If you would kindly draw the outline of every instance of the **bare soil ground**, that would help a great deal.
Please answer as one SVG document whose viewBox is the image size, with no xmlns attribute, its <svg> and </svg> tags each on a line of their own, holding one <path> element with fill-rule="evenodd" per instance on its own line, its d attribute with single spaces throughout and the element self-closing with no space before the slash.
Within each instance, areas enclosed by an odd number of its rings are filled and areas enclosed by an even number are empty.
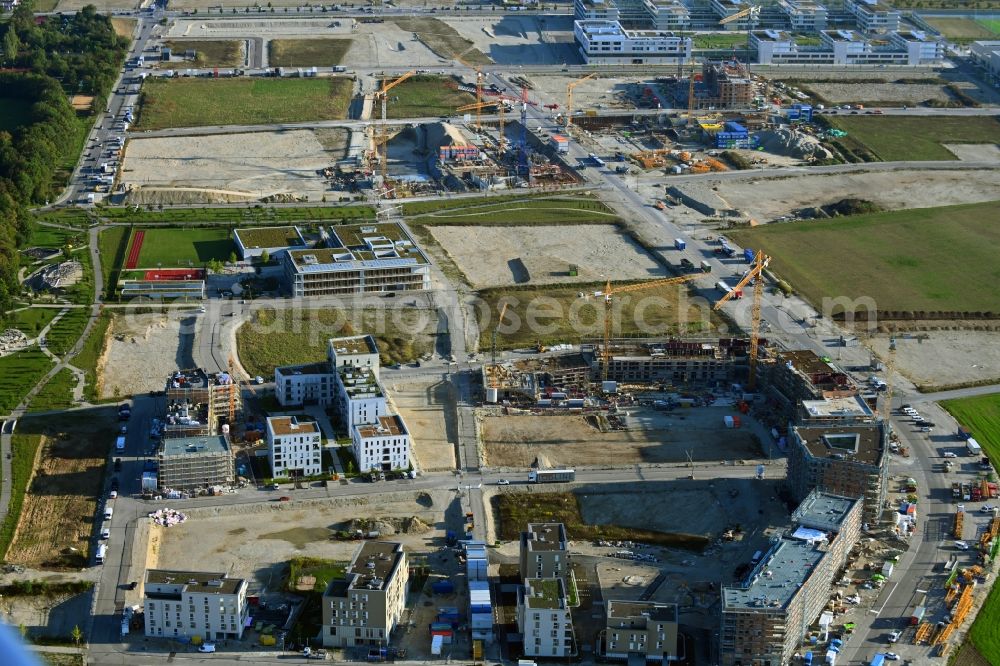
<svg viewBox="0 0 1000 666">
<path fill-rule="evenodd" d="M 499 64 L 562 64 L 576 62 L 580 59 L 573 46 L 572 21 L 571 16 L 522 16 L 508 13 L 503 15 L 482 17 L 449 17 L 442 19 L 463 37 L 472 41 L 477 49 Z"/>
<path fill-rule="evenodd" d="M 846 197 L 868 199 L 888 209 L 933 207 L 994 200 L 1000 184 L 1000 170 L 981 170 L 937 171 L 923 170 L 824 175 L 804 175 L 788 178 L 730 181 L 705 180 L 677 186 L 684 192 L 719 209 L 732 208 L 748 212 L 754 219 L 764 222 L 785 215 L 799 208 L 832 203 Z"/>
<path fill-rule="evenodd" d="M 437 241 L 467 277 L 474 289 L 521 284 L 544 284 L 598 281 L 610 277 L 617 280 L 651 278 L 662 274 L 662 269 L 646 252 L 612 225 L 509 227 L 430 226 L 429 230 Z M 578 266 L 578 277 L 568 276 L 569 265 Z"/>
<path fill-rule="evenodd" d="M 641 408 L 628 408 L 628 430 L 602 432 L 592 425 L 593 418 L 580 415 L 487 417 L 482 420 L 482 438 L 485 450 L 485 464 L 490 466 L 523 468 L 532 464 L 538 458 L 543 458 L 548 466 L 602 466 L 685 461 L 689 450 L 694 461 L 733 460 L 760 456 L 760 449 L 753 441 L 750 429 L 726 429 L 722 418 L 734 410 L 723 408 L 708 408 L 667 413 Z"/>
<path fill-rule="evenodd" d="M 581 82 L 573 91 L 574 107 L 577 110 L 602 106 L 610 109 L 615 107 L 616 94 L 625 92 L 642 79 L 635 77 L 598 78 Z M 566 86 L 580 77 L 565 75 L 528 75 L 526 77 L 535 87 L 529 93 L 530 99 L 542 103 L 559 103 L 559 111 L 565 112 Z"/>
<path fill-rule="evenodd" d="M 203 190 L 208 200 L 215 200 L 212 191 L 217 190 L 258 198 L 278 194 L 295 194 L 319 201 L 327 190 L 325 180 L 316 172 L 344 156 L 347 143 L 347 131 L 342 132 L 340 149 L 328 149 L 310 129 L 298 131 L 142 139 L 129 141 L 120 181 L 128 187 L 151 188 L 159 192 L 181 187 L 182 191 Z"/>
<path fill-rule="evenodd" d="M 18 424 L 21 432 L 38 430 L 43 436 L 34 475 L 29 483 L 15 537 L 7 554 L 6 561 L 31 567 L 61 568 L 86 566 L 94 528 L 93 522 L 98 499 L 101 495 L 103 476 L 116 417 L 113 408 L 100 408 L 62 416 L 25 419 Z"/>
<path fill-rule="evenodd" d="M 331 529 L 343 529 L 356 517 L 418 518 L 433 529 L 409 534 L 395 534 L 391 539 L 401 541 L 410 553 L 436 550 L 433 540 L 443 538 L 446 519 L 461 520 L 461 511 L 455 503 L 453 491 L 437 490 L 419 493 L 407 492 L 388 492 L 375 496 L 314 500 L 292 503 L 267 502 L 265 493 L 252 489 L 244 492 L 261 494 L 261 504 L 191 510 L 185 523 L 170 528 L 155 530 L 157 552 L 147 560 L 150 567 L 176 562 L 198 562 L 201 569 L 227 571 L 232 575 L 256 579 L 264 587 L 274 590 L 281 584 L 281 569 L 289 559 L 296 556 L 315 557 L 338 560 L 349 560 L 357 547 L 358 542 L 330 540 Z"/>
<path fill-rule="evenodd" d="M 404 419 L 411 434 L 414 455 L 420 469 L 424 471 L 441 471 L 455 468 L 455 402 L 450 385 L 439 378 L 414 379 L 406 382 L 393 382 L 385 387 L 398 412 Z"/>
<path fill-rule="evenodd" d="M 954 154 L 959 159 L 965 161 L 988 162 L 995 162 L 1000 164 L 1000 147 L 995 144 L 944 144 L 945 148 Z"/>
<path fill-rule="evenodd" d="M 179 369 L 194 367 L 192 348 L 194 332 L 193 323 L 176 315 L 145 314 L 116 316 L 108 331 L 109 341 L 98 365 L 98 390 L 102 399 L 163 389 L 165 380 L 169 373 Z M 136 359 L 142 358 L 142 372 L 136 372 Z"/>
<path fill-rule="evenodd" d="M 946 101 L 951 99 L 943 86 L 935 84 L 907 84 L 874 82 L 865 84 L 851 83 L 818 82 L 806 84 L 807 88 L 817 93 L 831 103 L 896 102 L 904 104 L 914 104 L 928 100 Z"/>
<path fill-rule="evenodd" d="M 921 340 L 897 335 L 896 369 L 917 385 L 934 387 L 1000 378 L 1000 331 L 926 331 L 912 334 L 927 337 Z M 888 336 L 881 335 L 872 339 L 872 346 L 880 358 L 887 358 Z M 927 326 L 957 325 L 957 322 L 926 322 Z"/>
</svg>

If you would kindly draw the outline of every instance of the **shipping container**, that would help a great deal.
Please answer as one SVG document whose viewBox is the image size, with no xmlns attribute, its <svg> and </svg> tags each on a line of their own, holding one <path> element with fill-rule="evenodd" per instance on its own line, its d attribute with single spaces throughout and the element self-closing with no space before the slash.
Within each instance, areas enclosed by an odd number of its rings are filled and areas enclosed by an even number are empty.
<svg viewBox="0 0 1000 666">
<path fill-rule="evenodd" d="M 755 257 L 755 253 L 752 249 L 746 248 L 744 250 L 744 258 L 747 263 L 753 263 Z"/>
<path fill-rule="evenodd" d="M 710 273 L 712 270 L 711 264 L 707 261 L 702 261 L 700 265 L 702 272 L 706 273 Z"/>
<path fill-rule="evenodd" d="M 981 456 L 982 452 L 982 448 L 975 439 L 970 437 L 966 441 L 966 446 L 968 451 L 968 455 L 973 456 Z"/>
<path fill-rule="evenodd" d="M 686 242 L 682 239 L 676 238 L 674 242 L 675 246 L 675 249 L 682 251 L 686 249 Z"/>
</svg>

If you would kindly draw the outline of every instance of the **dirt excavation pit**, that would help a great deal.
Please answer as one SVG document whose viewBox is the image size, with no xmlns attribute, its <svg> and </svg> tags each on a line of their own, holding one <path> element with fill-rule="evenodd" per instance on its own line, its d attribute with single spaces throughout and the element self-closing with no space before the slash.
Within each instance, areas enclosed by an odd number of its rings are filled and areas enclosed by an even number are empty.
<svg viewBox="0 0 1000 666">
<path fill-rule="evenodd" d="M 197 367 L 192 354 L 194 335 L 194 317 L 190 315 L 134 314 L 117 314 L 109 327 L 105 350 L 98 363 L 98 387 L 101 398 L 116 398 L 120 396 L 145 393 L 152 390 L 163 390 L 167 376 L 178 369 Z M 136 359 L 142 359 L 142 372 L 136 372 Z"/>
<path fill-rule="evenodd" d="M 485 417 L 482 421 L 482 437 L 487 465 L 502 467 L 527 467 L 541 457 L 549 467 L 602 466 L 686 461 L 689 452 L 693 461 L 716 461 L 758 458 L 762 453 L 753 431 L 747 427 L 735 429 L 725 427 L 723 417 L 735 413 L 729 408 L 706 408 L 669 413 L 647 409 L 629 408 L 626 420 L 629 430 L 600 432 L 596 424 L 598 415 L 518 416 Z"/>
<path fill-rule="evenodd" d="M 575 283 L 601 281 L 612 275 L 615 280 L 644 279 L 662 276 L 663 270 L 646 251 L 612 225 L 568 225 L 519 227 L 469 226 L 435 226 L 428 227 L 435 239 L 455 262 L 475 288 L 529 284 Z M 577 266 L 578 276 L 570 276 L 570 266 Z M 475 220 L 475 210 L 469 213 L 470 222 Z"/>
<path fill-rule="evenodd" d="M 1000 377 L 1000 332 L 990 331 L 929 331 L 911 334 L 920 338 L 897 334 L 896 368 L 917 386 L 942 387 L 970 382 L 995 381 Z M 873 349 L 883 359 L 887 358 L 888 348 L 888 336 L 881 335 L 871 341 Z M 959 324 L 954 322 L 926 322 L 931 326 Z M 982 322 L 969 322 L 974 325 L 982 325 Z"/>
<path fill-rule="evenodd" d="M 468 145 L 472 143 L 458 127 L 449 123 L 437 122 L 410 125 L 405 127 L 388 140 L 388 154 L 389 158 L 388 173 L 394 177 L 410 181 L 426 182 L 431 179 L 430 165 L 437 160 L 441 146 Z"/>
<path fill-rule="evenodd" d="M 128 143 L 120 181 L 131 192 L 128 198 L 136 203 L 147 203 L 183 197 L 182 203 L 253 200 L 274 196 L 294 196 L 320 201 L 327 191 L 327 182 L 318 172 L 345 157 L 349 131 L 324 130 L 322 136 L 311 130 L 291 131 L 244 133 L 220 135 L 133 139 Z"/>
<path fill-rule="evenodd" d="M 747 212 L 754 219 L 764 222 L 789 214 L 798 209 L 832 203 L 846 196 L 869 200 L 887 209 L 934 207 L 995 200 L 1000 184 L 1000 170 L 992 169 L 964 170 L 909 170 L 877 171 L 832 175 L 800 175 L 779 179 L 709 180 L 676 185 L 684 193 L 717 209 L 736 209 Z"/>
<path fill-rule="evenodd" d="M 417 493 L 388 492 L 375 495 L 312 500 L 290 503 L 267 502 L 263 492 L 252 489 L 243 492 L 260 494 L 262 502 L 258 504 L 188 510 L 188 521 L 169 528 L 154 528 L 152 532 L 157 542 L 156 552 L 146 565 L 151 568 L 179 562 L 199 562 L 199 569 L 225 571 L 236 577 L 258 578 L 264 586 L 274 590 L 282 583 L 278 568 L 291 558 L 301 556 L 349 561 L 358 546 L 358 541 L 330 539 L 338 530 L 359 529 L 375 530 L 392 528 L 391 539 L 402 542 L 408 552 L 423 552 L 435 550 L 434 540 L 443 538 L 446 518 L 457 524 L 462 520 L 462 513 L 452 490 L 421 491 L 425 501 L 418 502 Z M 363 523 L 354 521 L 361 515 L 374 517 Z"/>
</svg>

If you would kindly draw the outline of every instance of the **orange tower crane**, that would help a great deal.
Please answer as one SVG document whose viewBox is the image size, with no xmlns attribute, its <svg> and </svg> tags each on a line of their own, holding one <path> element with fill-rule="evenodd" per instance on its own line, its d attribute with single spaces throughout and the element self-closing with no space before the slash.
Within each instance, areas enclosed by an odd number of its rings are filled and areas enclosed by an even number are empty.
<svg viewBox="0 0 1000 666">
<path fill-rule="evenodd" d="M 417 73 L 412 70 L 391 81 L 383 81 L 381 89 L 377 91 L 374 96 L 374 100 L 381 103 L 381 112 L 379 130 L 375 139 L 376 156 L 380 163 L 381 174 L 383 187 L 385 187 L 387 172 L 388 156 L 388 134 L 386 125 L 387 111 L 387 94 L 390 90 Z M 382 147 L 382 153 L 379 159 L 379 146 L 380 142 Z"/>
<path fill-rule="evenodd" d="M 595 78 L 598 72 L 594 72 L 572 82 L 567 85 L 566 118 L 566 130 L 568 133 L 572 124 L 573 112 L 573 90 L 585 81 Z"/>
<path fill-rule="evenodd" d="M 771 258 L 759 250 L 755 256 L 752 267 L 738 284 L 718 301 L 713 309 L 718 310 L 747 284 L 753 281 L 753 293 L 750 334 L 748 389 L 753 390 L 756 382 L 756 373 L 760 332 L 761 312 L 761 303 L 763 291 L 763 272 L 767 267 Z"/>
<path fill-rule="evenodd" d="M 479 121 L 479 114 L 482 108 L 497 106 L 499 117 L 499 150 L 502 154 L 504 147 L 505 105 L 504 98 L 495 101 L 491 100 L 483 102 L 465 105 L 457 108 L 456 111 L 461 112 L 476 110 L 477 114 L 477 124 Z"/>
<path fill-rule="evenodd" d="M 611 356 L 610 347 L 610 341 L 612 325 L 612 296 L 624 293 L 671 285 L 678 285 L 700 277 L 697 273 L 678 277 L 666 278 L 628 285 L 620 286 L 612 286 L 610 280 L 607 281 L 606 288 L 602 291 L 595 292 L 593 296 L 603 296 L 605 303 L 604 332 L 602 354 L 602 379 L 607 380 Z"/>
</svg>

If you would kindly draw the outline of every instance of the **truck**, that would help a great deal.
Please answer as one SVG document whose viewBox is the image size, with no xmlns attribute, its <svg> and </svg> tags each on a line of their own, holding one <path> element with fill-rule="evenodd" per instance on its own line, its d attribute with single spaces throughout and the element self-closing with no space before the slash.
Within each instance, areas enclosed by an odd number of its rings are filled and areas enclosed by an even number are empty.
<svg viewBox="0 0 1000 666">
<path fill-rule="evenodd" d="M 918 625 L 923 618 L 926 612 L 926 595 L 922 595 L 914 605 L 910 615 L 909 621 L 910 625 Z"/>
<path fill-rule="evenodd" d="M 716 284 L 716 288 L 720 291 L 725 295 L 732 294 L 731 297 L 737 299 L 742 298 L 742 290 L 736 290 L 731 287 L 724 281 L 720 281 Z"/>
<path fill-rule="evenodd" d="M 702 272 L 706 273 L 710 273 L 712 270 L 711 264 L 707 261 L 703 260 L 700 265 Z"/>
<path fill-rule="evenodd" d="M 747 263 L 753 263 L 755 257 L 755 253 L 752 249 L 746 248 L 744 250 L 744 258 Z"/>
<path fill-rule="evenodd" d="M 125 450 L 126 442 L 126 438 L 123 436 L 118 436 L 116 440 L 116 445 L 115 443 L 116 450 L 120 452 Z"/>
<path fill-rule="evenodd" d="M 675 238 L 674 243 L 676 249 L 682 251 L 686 249 L 686 243 L 683 239 L 679 238 Z"/>
<path fill-rule="evenodd" d="M 885 656 L 883 653 L 879 653 L 874 656 L 870 662 L 869 666 L 884 666 L 885 660 Z"/>
<path fill-rule="evenodd" d="M 953 499 L 957 500 L 961 499 L 962 493 L 961 484 L 958 482 L 952 482 L 952 493 Z"/>
<path fill-rule="evenodd" d="M 970 437 L 966 441 L 966 446 L 969 456 L 982 456 L 982 448 L 975 439 Z"/>
<path fill-rule="evenodd" d="M 971 501 L 972 488 L 970 483 L 962 483 L 962 497 L 963 501 Z"/>
<path fill-rule="evenodd" d="M 693 262 L 686 258 L 681 258 L 680 263 L 681 267 L 685 270 L 694 270 L 694 266 Z"/>
<path fill-rule="evenodd" d="M 531 470 L 528 474 L 528 482 L 533 483 L 545 483 L 570 482 L 575 480 L 575 470 L 571 469 L 552 469 L 548 470 Z"/>
<path fill-rule="evenodd" d="M 342 73 L 347 71 L 347 70 L 346 66 L 341 65 L 337 65 L 333 67 L 333 72 L 338 73 Z"/>
</svg>

